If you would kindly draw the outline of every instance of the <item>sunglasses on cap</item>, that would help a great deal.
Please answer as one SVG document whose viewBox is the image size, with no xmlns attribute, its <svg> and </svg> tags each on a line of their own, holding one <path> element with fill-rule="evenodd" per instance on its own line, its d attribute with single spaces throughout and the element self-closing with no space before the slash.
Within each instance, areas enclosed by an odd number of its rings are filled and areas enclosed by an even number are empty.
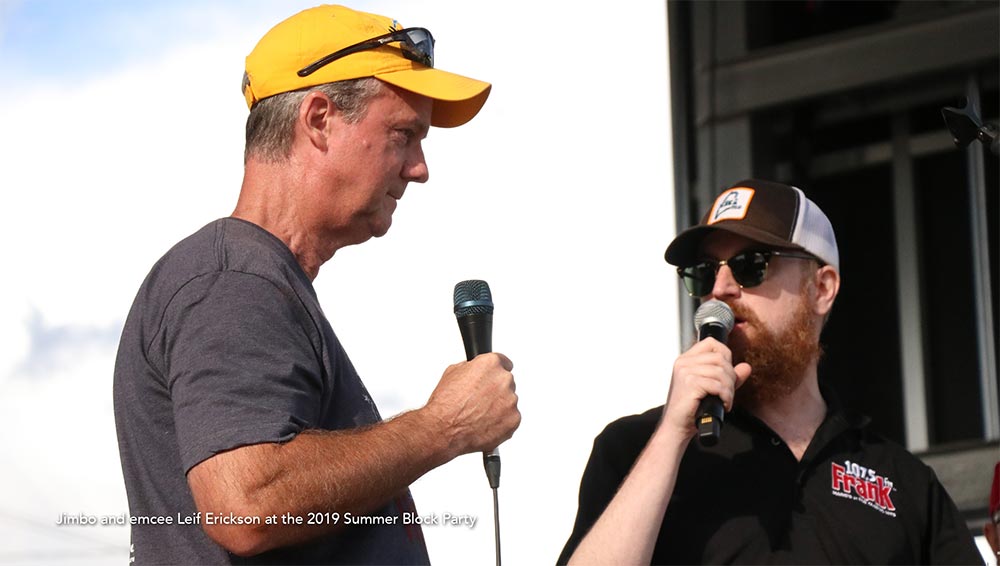
<svg viewBox="0 0 1000 566">
<path fill-rule="evenodd" d="M 702 297 L 710 294 L 715 284 L 717 272 L 721 266 L 725 265 L 729 267 L 736 282 L 743 288 L 750 288 L 758 286 L 765 280 L 769 261 L 773 257 L 784 257 L 817 261 L 821 266 L 826 264 L 814 256 L 790 252 L 772 251 L 744 251 L 726 260 L 706 260 L 690 266 L 677 268 L 678 273 L 691 297 Z"/>
<path fill-rule="evenodd" d="M 428 67 L 433 67 L 433 57 L 434 39 L 428 29 L 415 27 L 398 30 L 357 43 L 334 52 L 310 64 L 297 72 L 298 76 L 303 77 L 308 76 L 324 66 L 338 59 L 357 52 L 374 49 L 390 43 L 399 42 L 404 57 Z"/>
</svg>

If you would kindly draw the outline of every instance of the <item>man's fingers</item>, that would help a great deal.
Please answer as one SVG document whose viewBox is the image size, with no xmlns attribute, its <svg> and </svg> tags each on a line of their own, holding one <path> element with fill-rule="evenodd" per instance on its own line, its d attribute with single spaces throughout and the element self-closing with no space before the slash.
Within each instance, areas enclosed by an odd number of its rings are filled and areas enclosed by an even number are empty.
<svg viewBox="0 0 1000 566">
<path fill-rule="evenodd" d="M 733 367 L 737 378 L 736 389 L 743 385 L 750 376 L 752 372 L 752 368 L 747 362 L 742 362 Z"/>
<path fill-rule="evenodd" d="M 497 352 L 492 352 L 488 353 L 480 354 L 477 358 L 484 356 L 493 356 L 497 358 L 501 366 L 507 371 L 512 371 L 513 367 L 513 362 L 505 355 L 501 353 Z"/>
<path fill-rule="evenodd" d="M 714 338 L 710 337 L 698 342 L 688 350 L 688 354 L 692 354 L 717 353 L 722 355 L 727 361 L 731 362 L 732 356 L 731 351 L 727 345 L 720 342 Z"/>
<path fill-rule="evenodd" d="M 512 371 L 514 366 L 512 361 L 505 355 L 501 353 L 494 353 L 500 359 L 501 365 L 506 371 Z"/>
</svg>

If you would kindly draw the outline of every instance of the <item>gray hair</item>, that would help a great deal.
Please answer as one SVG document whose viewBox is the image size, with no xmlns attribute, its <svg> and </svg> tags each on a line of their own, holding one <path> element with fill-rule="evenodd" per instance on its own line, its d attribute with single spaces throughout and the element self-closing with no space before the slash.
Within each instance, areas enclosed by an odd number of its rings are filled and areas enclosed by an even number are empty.
<svg viewBox="0 0 1000 566">
<path fill-rule="evenodd" d="M 244 158 L 245 164 L 252 156 L 268 162 L 277 162 L 288 158 L 290 154 L 295 122 L 302 102 L 308 93 L 318 91 L 326 95 L 343 114 L 343 119 L 348 123 L 356 123 L 365 117 L 369 103 L 381 90 L 381 81 L 372 77 L 366 77 L 323 84 L 303 89 L 283 93 L 265 98 L 257 102 L 251 110 L 246 123 L 246 138 Z"/>
</svg>

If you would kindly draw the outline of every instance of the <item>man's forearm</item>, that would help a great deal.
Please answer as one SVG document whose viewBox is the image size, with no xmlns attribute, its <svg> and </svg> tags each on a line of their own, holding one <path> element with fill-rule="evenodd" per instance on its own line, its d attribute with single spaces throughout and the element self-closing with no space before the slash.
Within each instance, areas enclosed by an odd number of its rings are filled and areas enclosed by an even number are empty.
<svg viewBox="0 0 1000 566">
<path fill-rule="evenodd" d="M 649 564 L 651 559 L 664 514 L 673 492 L 681 459 L 690 439 L 668 432 L 661 426 L 651 438 L 612 500 L 571 556 L 568 564 Z"/>
<path fill-rule="evenodd" d="M 426 409 L 405 413 L 389 421 L 358 429 L 339 431 L 306 431 L 285 444 L 261 444 L 238 448 L 218 455 L 195 466 L 187 476 L 199 511 L 260 517 L 263 524 L 268 516 L 289 514 L 306 520 L 309 513 L 366 513 L 381 506 L 426 472 L 452 459 L 445 427 Z M 209 536 L 232 552 L 242 555 L 252 555 L 274 548 L 303 542 L 342 527 L 329 520 L 317 525 L 277 524 L 204 526 Z"/>
<path fill-rule="evenodd" d="M 220 453 L 194 466 L 187 475 L 197 509 L 206 512 L 227 512 L 264 518 L 288 513 L 301 518 L 311 513 L 365 513 L 377 508 L 401 492 L 423 474 L 463 453 L 491 450 L 509 438 L 520 424 L 511 360 L 496 352 L 447 367 L 426 406 L 382 423 L 350 430 L 305 432 L 284 444 L 255 444 Z M 226 549 L 239 555 L 252 555 L 274 548 L 304 542 L 343 525 L 204 525 L 207 534 Z"/>
</svg>

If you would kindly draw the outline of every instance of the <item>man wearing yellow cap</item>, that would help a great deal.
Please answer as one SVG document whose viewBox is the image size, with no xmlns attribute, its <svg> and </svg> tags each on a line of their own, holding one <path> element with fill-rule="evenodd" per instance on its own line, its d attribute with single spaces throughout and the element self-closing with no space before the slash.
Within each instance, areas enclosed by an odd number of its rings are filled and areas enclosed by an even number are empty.
<svg viewBox="0 0 1000 566">
<path fill-rule="evenodd" d="M 155 265 L 140 288 L 122 334 L 115 371 L 114 396 L 117 431 L 131 517 L 134 563 L 428 563 L 421 528 L 409 521 L 417 514 L 407 486 L 427 471 L 465 453 L 489 451 L 512 435 L 520 421 L 509 358 L 491 353 L 447 368 L 425 407 L 383 421 L 321 309 L 312 282 L 322 265 L 340 248 L 386 234 L 396 205 L 409 182 L 425 182 L 429 175 L 420 144 L 431 126 L 456 127 L 472 119 L 486 101 L 491 85 L 433 68 L 433 36 L 424 28 L 403 28 L 394 20 L 337 6 L 320 6 L 295 15 L 269 30 L 247 58 L 242 89 L 251 112 L 247 122 L 244 181 L 234 215 L 213 222 L 176 245 Z"/>
</svg>

